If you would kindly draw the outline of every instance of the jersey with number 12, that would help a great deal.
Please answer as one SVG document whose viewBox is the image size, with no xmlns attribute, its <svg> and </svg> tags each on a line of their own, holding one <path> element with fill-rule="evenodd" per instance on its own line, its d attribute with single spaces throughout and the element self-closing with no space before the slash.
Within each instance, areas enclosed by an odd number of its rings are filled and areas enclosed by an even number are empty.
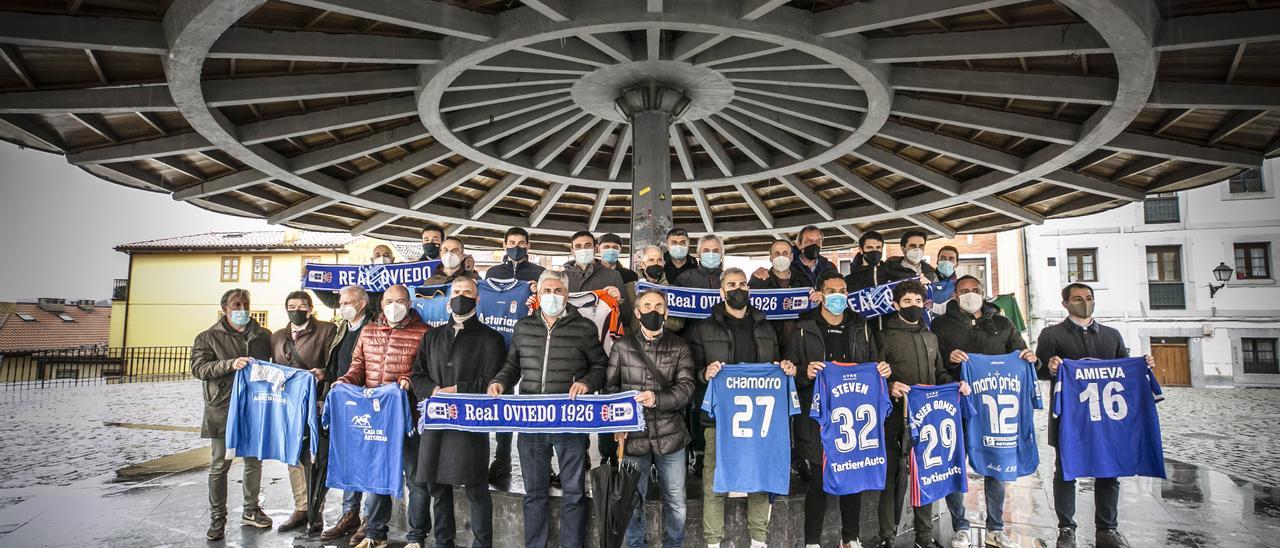
<svg viewBox="0 0 1280 548">
<path fill-rule="evenodd" d="M 952 383 L 944 385 L 913 385 L 907 395 L 907 410 L 912 440 L 909 462 L 911 504 L 916 507 L 926 506 L 954 492 L 967 492 L 967 485 L 965 448 L 962 429 L 963 420 L 975 412 L 969 399 L 959 394 L 959 383 Z"/>
<path fill-rule="evenodd" d="M 962 364 L 962 378 L 969 384 L 977 412 L 965 421 L 965 431 L 970 465 L 979 474 L 1005 481 L 1013 481 L 1020 477 L 1034 473 L 1039 465 L 1033 409 L 1043 409 L 1033 365 L 1020 357 L 1020 350 L 1003 355 L 968 354 L 969 359 Z"/>
<path fill-rule="evenodd" d="M 742 492 L 748 493 L 767 492 L 786 495 L 789 490 L 790 466 L 790 416 L 801 413 L 793 377 L 786 375 L 777 364 L 726 364 L 708 385 L 702 407 L 716 422 L 716 456 L 713 491 L 717 493 Z"/>
<path fill-rule="evenodd" d="M 885 420 L 893 409 L 886 384 L 876 368 L 877 363 L 849 364 L 827 362 L 815 378 L 814 394 L 810 415 L 820 424 L 820 436 L 823 448 L 822 477 L 824 492 L 835 495 L 846 495 L 868 490 L 883 490 L 886 476 L 886 453 L 883 434 Z"/>
<path fill-rule="evenodd" d="M 1107 360 L 1064 360 L 1059 368 L 1053 410 L 1060 419 L 1058 444 L 1064 480 L 1071 480 L 1082 477 L 1106 478 L 1131 476 L 1166 477 L 1159 422 L 1155 406 L 1161 388 L 1142 357 Z"/>
</svg>

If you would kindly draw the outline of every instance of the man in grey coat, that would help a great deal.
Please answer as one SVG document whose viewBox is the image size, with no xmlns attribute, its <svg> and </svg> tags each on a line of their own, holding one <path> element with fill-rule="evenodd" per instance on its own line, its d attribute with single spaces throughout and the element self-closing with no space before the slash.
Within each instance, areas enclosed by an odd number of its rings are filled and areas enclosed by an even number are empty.
<svg viewBox="0 0 1280 548">
<path fill-rule="evenodd" d="M 203 381 L 204 407 L 201 436 L 212 440 L 212 452 L 208 482 L 211 524 L 206 536 L 209 541 L 222 540 L 226 523 L 227 473 L 232 461 L 226 458 L 226 424 L 235 374 L 255 359 L 270 360 L 272 356 L 271 333 L 249 315 L 250 303 L 248 290 L 232 289 L 223 294 L 220 303 L 223 315 L 213 326 L 195 337 L 191 352 L 191 370 L 194 377 Z M 261 510 L 258 503 L 261 477 L 261 462 L 258 458 L 245 457 L 243 483 L 244 506 L 241 524 L 269 530 L 273 522 Z"/>
</svg>

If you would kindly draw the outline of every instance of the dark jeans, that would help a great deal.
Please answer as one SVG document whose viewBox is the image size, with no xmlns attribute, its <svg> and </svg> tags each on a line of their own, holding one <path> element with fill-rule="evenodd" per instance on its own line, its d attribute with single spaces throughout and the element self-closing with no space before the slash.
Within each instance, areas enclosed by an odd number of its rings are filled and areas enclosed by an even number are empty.
<svg viewBox="0 0 1280 548">
<path fill-rule="evenodd" d="M 454 511 L 454 487 L 450 485 L 431 483 L 428 487 L 432 500 L 434 521 L 434 548 L 453 548 L 456 535 L 456 525 Z M 465 486 L 464 490 L 469 502 L 471 528 L 474 539 L 471 548 L 488 548 L 492 546 L 492 500 L 487 484 Z"/>
<path fill-rule="evenodd" d="M 893 428 L 892 421 L 886 427 L 886 488 L 880 492 L 878 505 L 879 535 L 881 539 L 895 539 L 897 527 L 902 512 L 904 500 L 909 488 L 908 470 L 904 462 L 903 443 L 904 433 L 902 427 Z M 924 544 L 933 539 L 932 520 L 932 504 L 913 508 L 913 525 L 917 542 Z"/>
<path fill-rule="evenodd" d="M 804 544 L 820 544 L 823 530 L 823 523 L 829 498 L 833 496 L 824 491 L 822 485 L 822 478 L 819 472 L 809 483 L 805 497 Z M 841 543 L 857 541 L 860 533 L 861 493 L 837 496 L 840 511 L 841 533 Z"/>
<path fill-rule="evenodd" d="M 494 458 L 494 462 L 502 462 L 507 463 L 508 467 L 511 461 L 511 451 L 513 434 L 508 432 L 495 433 L 496 444 Z"/>
<path fill-rule="evenodd" d="M 589 438 L 587 434 L 537 434 L 521 433 L 516 443 L 519 454 L 522 476 L 526 491 L 523 501 L 525 548 L 543 548 L 547 546 L 550 517 L 549 497 L 552 450 L 558 458 L 562 494 L 560 509 L 560 531 L 559 546 L 566 548 L 580 548 L 584 545 L 587 522 L 587 505 L 585 499 L 585 486 Z"/>
<path fill-rule="evenodd" d="M 986 519 L 986 527 L 990 532 L 1002 531 L 1004 527 L 1003 516 L 1006 486 L 1005 482 L 992 477 L 984 477 L 984 496 L 987 510 Z M 964 492 L 956 492 L 946 496 L 946 503 L 952 519 L 953 530 L 958 531 L 970 528 L 970 523 L 966 516 L 966 510 L 964 506 Z"/>
<path fill-rule="evenodd" d="M 413 436 L 405 440 L 402 456 L 402 467 L 404 480 L 409 496 L 406 510 L 408 526 L 407 543 L 422 542 L 431 528 L 430 505 L 430 496 L 426 487 L 418 485 L 413 479 L 418 459 L 419 437 Z M 389 528 L 389 522 L 392 510 L 393 496 L 373 494 L 369 496 L 371 501 L 366 529 L 367 538 L 374 540 L 386 540 Z"/>
<path fill-rule="evenodd" d="M 692 454 L 703 454 L 705 450 L 704 426 L 702 422 L 702 414 L 701 407 L 705 394 L 706 386 L 696 383 L 696 385 L 690 404 L 690 408 L 688 414 L 688 421 L 691 440 L 688 449 Z"/>
<path fill-rule="evenodd" d="M 1118 526 L 1118 503 L 1120 488 L 1118 478 L 1094 478 L 1095 525 L 1098 530 L 1115 530 Z M 1062 480 L 1062 468 L 1061 455 L 1059 451 L 1055 458 L 1055 470 L 1053 484 L 1054 507 L 1058 518 L 1058 527 L 1075 529 L 1077 525 L 1075 520 L 1076 482 Z"/>
</svg>

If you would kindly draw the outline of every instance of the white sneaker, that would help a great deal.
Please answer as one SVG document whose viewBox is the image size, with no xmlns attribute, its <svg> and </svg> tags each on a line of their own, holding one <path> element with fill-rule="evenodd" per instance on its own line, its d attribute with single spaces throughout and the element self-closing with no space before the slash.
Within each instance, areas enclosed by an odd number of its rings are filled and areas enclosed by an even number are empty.
<svg viewBox="0 0 1280 548">
<path fill-rule="evenodd" d="M 968 530 L 960 530 L 955 533 L 951 542 L 951 548 L 970 548 L 972 542 L 970 534 Z"/>
<path fill-rule="evenodd" d="M 860 541 L 856 539 L 850 542 L 842 544 L 842 548 L 862 548 Z"/>
<path fill-rule="evenodd" d="M 751 548 L 768 548 L 768 543 L 759 541 L 753 540 L 751 542 Z"/>
<path fill-rule="evenodd" d="M 984 542 L 987 546 L 991 546 L 999 548 L 1019 548 L 1019 545 L 1003 531 L 986 531 Z"/>
<path fill-rule="evenodd" d="M 807 544 L 806 543 L 805 548 L 821 548 L 820 544 Z"/>
<path fill-rule="evenodd" d="M 421 547 L 420 543 L 406 543 L 403 548 L 421 548 Z"/>
</svg>

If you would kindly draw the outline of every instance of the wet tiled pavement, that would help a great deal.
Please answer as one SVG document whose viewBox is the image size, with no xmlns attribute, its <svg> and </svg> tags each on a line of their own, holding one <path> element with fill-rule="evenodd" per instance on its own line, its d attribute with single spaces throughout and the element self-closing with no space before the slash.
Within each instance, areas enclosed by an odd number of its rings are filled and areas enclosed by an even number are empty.
<svg viewBox="0 0 1280 548">
<path fill-rule="evenodd" d="M 194 409 L 181 400 L 199 393 L 172 382 L 170 405 L 139 411 L 138 398 L 122 388 L 108 397 L 82 388 L 71 397 L 51 395 L 0 398 L 5 440 L 0 452 L 0 546 L 200 546 L 208 521 L 204 470 L 197 469 L 130 483 L 112 483 L 115 468 L 201 445 L 194 433 L 101 426 L 106 421 L 190 426 L 198 419 L 198 400 Z M 1280 425 L 1280 391 L 1171 389 L 1160 409 L 1165 438 L 1168 480 L 1129 478 L 1122 480 L 1121 527 L 1134 546 L 1225 547 L 1280 546 L 1280 470 L 1275 463 L 1275 441 Z M 1037 474 L 1022 479 L 1010 489 L 1005 521 L 1024 546 L 1052 546 L 1055 520 L 1051 503 L 1052 449 L 1042 445 L 1043 464 Z M 290 513 L 291 500 L 284 466 L 270 461 L 264 467 L 263 507 L 278 523 Z M 239 527 L 238 506 L 232 506 L 226 546 L 294 546 L 293 535 Z M 1081 546 L 1090 546 L 1093 537 L 1091 484 L 1083 479 L 1078 500 Z M 501 538 L 518 530 L 519 496 L 502 494 L 494 498 L 499 511 L 516 517 L 495 520 Z M 773 520 L 784 528 L 798 525 L 799 500 L 783 499 L 776 508 Z M 982 524 L 980 482 L 970 482 L 974 490 L 966 499 L 971 522 Z M 339 494 L 331 493 L 326 513 L 330 522 L 337 518 Z M 949 519 L 941 516 L 936 525 L 941 539 L 950 539 Z M 230 493 L 238 493 L 239 463 L 232 468 Z M 863 533 L 874 530 L 866 503 Z M 691 501 L 690 520 L 700 517 L 699 501 Z M 155 384 L 131 389 L 155 395 Z M 910 546 L 910 534 L 901 535 L 898 546 Z M 694 547 L 700 539 L 691 535 L 686 544 Z M 459 542 L 470 538 L 460 531 Z"/>
</svg>

